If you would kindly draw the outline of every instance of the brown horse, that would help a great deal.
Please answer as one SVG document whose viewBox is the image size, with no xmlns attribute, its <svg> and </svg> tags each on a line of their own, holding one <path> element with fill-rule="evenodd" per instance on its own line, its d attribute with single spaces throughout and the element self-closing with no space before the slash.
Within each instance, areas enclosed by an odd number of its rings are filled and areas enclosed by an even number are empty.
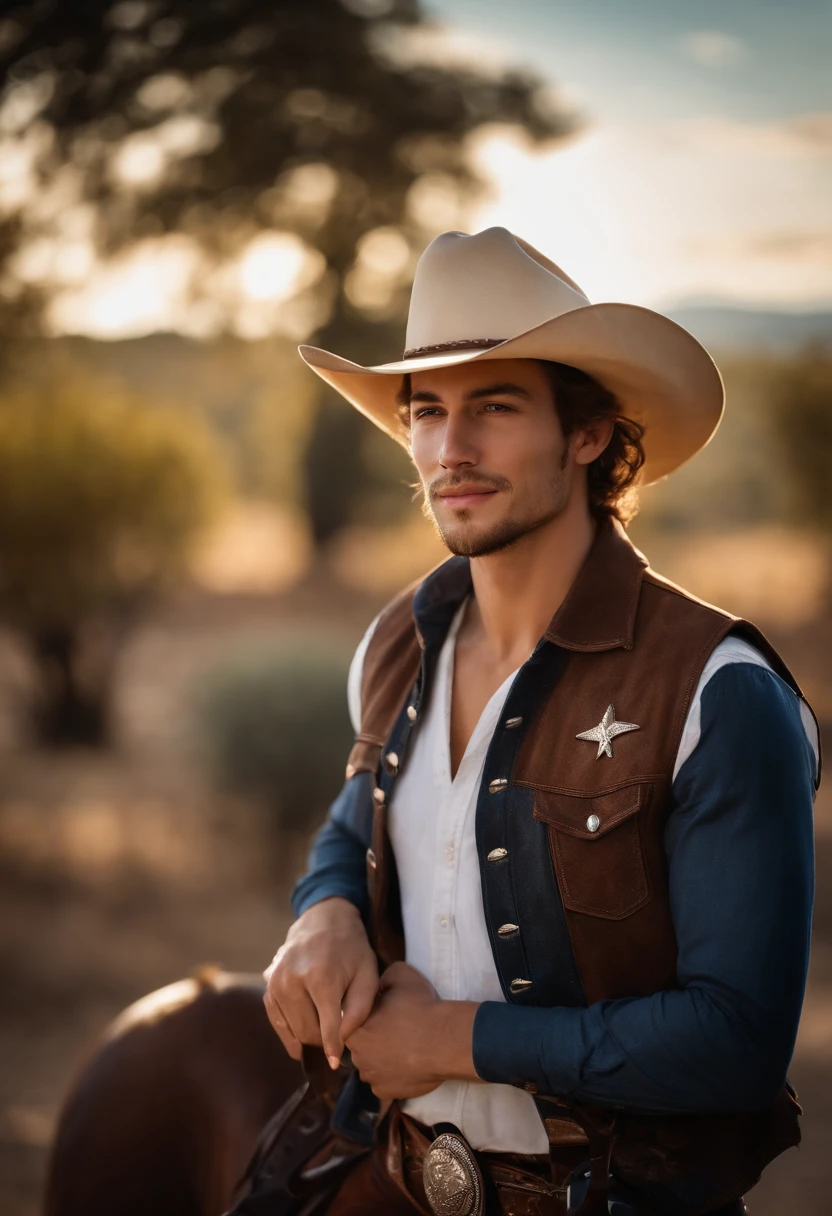
<svg viewBox="0 0 832 1216">
<path fill-rule="evenodd" d="M 46 1216 L 219 1216 L 231 1206 L 238 1182 L 251 1155 L 260 1129 L 302 1081 L 300 1066 L 288 1056 L 268 1022 L 262 1002 L 263 980 L 207 969 L 194 978 L 167 986 L 138 1001 L 115 1019 L 80 1076 L 61 1113 L 49 1164 L 45 1208 Z"/>
</svg>

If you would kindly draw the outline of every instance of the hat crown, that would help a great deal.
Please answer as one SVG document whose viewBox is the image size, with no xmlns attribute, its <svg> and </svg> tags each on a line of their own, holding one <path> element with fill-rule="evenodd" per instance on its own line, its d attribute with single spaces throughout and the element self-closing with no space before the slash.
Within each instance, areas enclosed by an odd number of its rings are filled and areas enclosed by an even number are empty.
<svg viewBox="0 0 832 1216">
<path fill-rule="evenodd" d="M 415 270 L 406 335 L 406 351 L 438 345 L 512 338 L 562 314 L 588 305 L 590 301 L 576 283 L 551 261 L 503 227 L 492 227 L 473 235 L 452 231 L 440 234 L 426 247 Z"/>
</svg>

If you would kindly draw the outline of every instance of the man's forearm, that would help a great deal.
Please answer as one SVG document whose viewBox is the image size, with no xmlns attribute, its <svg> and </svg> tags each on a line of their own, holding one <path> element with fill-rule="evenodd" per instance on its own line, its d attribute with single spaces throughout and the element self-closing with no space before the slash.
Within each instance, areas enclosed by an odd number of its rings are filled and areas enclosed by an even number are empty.
<svg viewBox="0 0 832 1216">
<path fill-rule="evenodd" d="M 326 821 L 315 837 L 309 856 L 306 874 L 295 885 L 291 898 L 293 910 L 298 917 L 310 907 L 326 898 L 338 896 L 348 900 L 366 917 L 367 909 L 366 851 L 369 841 L 371 805 L 365 774 L 359 774 L 348 781 L 331 807 Z"/>
<path fill-rule="evenodd" d="M 443 1000 L 428 1008 L 424 1030 L 425 1051 L 430 1055 L 432 1072 L 442 1080 L 456 1080 L 477 1081 L 481 1080 L 476 1070 L 473 1055 L 473 1027 L 479 1005 L 475 1002 Z"/>
</svg>

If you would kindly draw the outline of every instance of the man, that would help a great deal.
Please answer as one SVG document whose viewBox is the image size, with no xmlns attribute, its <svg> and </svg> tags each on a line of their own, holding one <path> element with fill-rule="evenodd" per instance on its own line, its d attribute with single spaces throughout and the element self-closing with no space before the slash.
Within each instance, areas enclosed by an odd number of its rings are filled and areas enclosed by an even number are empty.
<svg viewBox="0 0 832 1216">
<path fill-rule="evenodd" d="M 325 1209 L 338 1216 L 375 1212 L 564 1212 L 569 1181 L 571 1210 L 602 1211 L 616 1194 L 628 1211 L 688 1214 L 744 1211 L 741 1196 L 772 1157 L 797 1141 L 796 1104 L 785 1083 L 805 987 L 812 898 L 812 802 L 819 774 L 817 725 L 789 671 L 755 627 L 702 603 L 651 571 L 623 531 L 636 487 L 667 475 L 707 443 L 722 416 L 722 381 L 707 352 L 683 329 L 651 311 L 622 304 L 592 305 L 561 269 L 503 228 L 472 235 L 445 233 L 429 245 L 416 270 L 404 360 L 367 370 L 322 350 L 300 348 L 314 370 L 411 452 L 429 514 L 453 557 L 395 599 L 370 626 L 353 660 L 348 691 L 356 735 L 345 782 L 292 897 L 297 918 L 266 974 L 268 1016 L 290 1055 L 320 1044 L 334 1070 L 345 1052 L 383 1105 L 377 1146 L 350 1174 Z"/>
</svg>

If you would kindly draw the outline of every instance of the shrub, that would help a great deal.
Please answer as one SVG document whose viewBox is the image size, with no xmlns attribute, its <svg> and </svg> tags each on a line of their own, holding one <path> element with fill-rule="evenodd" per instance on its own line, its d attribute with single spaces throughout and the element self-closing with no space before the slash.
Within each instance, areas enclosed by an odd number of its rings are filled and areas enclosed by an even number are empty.
<svg viewBox="0 0 832 1216">
<path fill-rule="evenodd" d="M 257 799 L 268 811 L 270 823 L 279 831 L 306 832 L 318 824 L 342 785 L 345 763 L 353 739 L 345 695 L 350 653 L 313 634 L 301 634 L 268 645 L 250 646 L 230 655 L 202 678 L 196 690 L 197 715 L 202 739 L 208 750 L 209 761 L 220 784 L 228 791 Z"/>
</svg>

